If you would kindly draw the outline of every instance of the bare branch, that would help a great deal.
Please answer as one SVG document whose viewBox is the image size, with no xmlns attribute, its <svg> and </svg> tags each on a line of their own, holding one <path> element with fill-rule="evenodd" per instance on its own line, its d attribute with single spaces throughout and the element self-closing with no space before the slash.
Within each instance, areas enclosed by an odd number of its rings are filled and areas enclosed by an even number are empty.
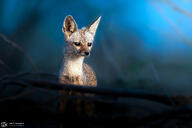
<svg viewBox="0 0 192 128">
<path fill-rule="evenodd" d="M 10 40 L 4 35 L 0 33 L 0 37 L 7 43 L 11 46 L 15 48 L 23 54 L 32 66 L 35 72 L 38 72 L 38 68 L 36 66 L 33 62 L 32 60 L 24 51 L 19 45 L 16 45 L 18 44 Z"/>
<path fill-rule="evenodd" d="M 81 119 L 95 119 L 106 122 L 106 120 L 113 122 L 116 121 L 123 121 L 134 126 L 145 126 L 143 125 L 155 126 L 153 125 L 163 126 L 163 122 L 169 120 L 175 120 L 175 119 L 183 121 L 190 120 L 192 117 L 192 108 L 186 103 L 192 102 L 192 97 L 178 96 L 171 97 L 177 106 L 173 106 L 169 99 L 165 96 L 161 94 L 144 91 L 112 88 L 103 88 L 82 86 L 66 85 L 51 81 L 44 80 L 30 79 L 23 77 L 23 75 L 27 75 L 30 73 L 21 73 L 21 74 L 13 76 L 8 77 L 0 82 L 0 86 L 7 86 L 7 89 L 14 90 L 11 88 L 19 87 L 22 89 L 16 92 L 10 92 L 9 96 L 4 98 L 0 99 L 0 113 L 6 114 L 6 115 L 11 113 L 16 115 L 21 114 L 24 118 L 27 115 L 32 115 L 45 116 L 43 119 L 49 118 L 58 119 L 57 117 L 70 119 L 74 119 L 74 117 Z M 63 100 L 65 104 L 69 109 L 65 109 L 62 113 L 58 107 Z M 41 94 L 45 98 L 35 99 L 30 94 L 36 95 L 37 94 Z M 91 109 L 93 110 L 93 114 L 87 117 L 84 112 Z M 140 112 L 145 111 L 149 114 L 138 115 L 138 111 Z M 139 100 L 138 104 L 132 104 L 132 99 L 129 98 L 134 98 L 134 102 Z M 79 114 L 76 110 L 79 106 L 82 111 Z M 158 105 L 158 109 L 150 110 L 154 106 Z M 73 92 L 74 95 L 69 94 L 68 92 Z M 76 93 L 81 94 L 76 96 Z M 146 104 L 139 104 L 144 103 Z"/>
<path fill-rule="evenodd" d="M 192 13 L 183 9 L 178 6 L 173 2 L 172 2 L 169 0 L 164 0 L 164 2 L 165 2 L 171 7 L 175 10 L 182 14 L 191 18 L 192 18 Z"/>
<path fill-rule="evenodd" d="M 10 72 L 12 70 L 8 67 L 10 66 L 7 66 L 7 64 L 5 64 L 3 60 L 0 59 L 0 65 L 1 65 L 7 70 Z"/>
<path fill-rule="evenodd" d="M 163 89 L 164 94 L 165 94 L 172 104 L 172 105 L 176 105 L 175 104 L 173 100 L 172 97 L 170 97 L 168 93 L 166 88 L 164 86 L 160 86 L 160 78 L 158 73 L 153 63 L 151 61 L 150 66 L 154 75 L 155 79 L 156 80 L 158 85 L 159 85 L 159 87 Z"/>
<path fill-rule="evenodd" d="M 21 93 L 20 94 L 7 97 L 0 99 L 0 102 L 2 102 L 6 100 L 16 100 L 17 99 L 25 96 L 35 92 L 37 90 L 27 90 L 29 91 L 24 91 Z"/>
<path fill-rule="evenodd" d="M 157 11 L 159 12 L 164 19 L 172 28 L 183 40 L 184 42 L 185 43 L 192 47 L 192 42 L 188 39 L 187 38 L 184 34 L 174 23 L 166 14 L 163 10 L 164 9 L 162 9 L 155 4 L 153 0 L 149 0 L 151 4 L 156 10 Z"/>
<path fill-rule="evenodd" d="M 25 79 L 19 80 L 25 83 L 28 83 L 28 85 L 24 84 L 23 85 L 19 82 L 18 78 L 17 80 L 12 80 L 5 82 L 3 82 L 3 85 L 10 85 L 28 87 L 32 87 L 44 89 L 59 91 L 63 90 L 68 91 L 72 91 L 84 93 L 89 93 L 99 95 L 109 96 L 116 97 L 130 97 L 144 99 L 149 100 L 160 103 L 168 105 L 172 105 L 172 102 L 170 102 L 170 99 L 166 98 L 168 97 L 160 94 L 152 93 L 144 91 L 133 91 L 121 89 L 115 89 L 90 87 L 78 86 L 69 85 L 65 85 L 55 82 L 51 81 L 37 80 L 29 79 Z M 174 99 L 174 98 L 175 97 L 171 98 Z"/>
</svg>

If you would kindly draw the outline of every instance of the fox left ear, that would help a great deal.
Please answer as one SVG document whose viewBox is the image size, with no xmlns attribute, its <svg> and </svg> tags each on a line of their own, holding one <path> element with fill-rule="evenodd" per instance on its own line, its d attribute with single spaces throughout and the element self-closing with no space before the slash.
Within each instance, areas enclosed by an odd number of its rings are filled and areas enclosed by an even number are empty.
<svg viewBox="0 0 192 128">
<path fill-rule="evenodd" d="M 98 26 L 101 18 L 101 16 L 99 16 L 93 23 L 88 26 L 87 27 L 88 31 L 94 36 L 96 32 Z"/>
<path fill-rule="evenodd" d="M 66 37 L 64 38 L 67 38 L 73 33 L 78 30 L 78 27 L 74 19 L 71 15 L 70 15 L 66 16 L 66 17 L 63 24 L 63 28 L 62 29 Z"/>
</svg>

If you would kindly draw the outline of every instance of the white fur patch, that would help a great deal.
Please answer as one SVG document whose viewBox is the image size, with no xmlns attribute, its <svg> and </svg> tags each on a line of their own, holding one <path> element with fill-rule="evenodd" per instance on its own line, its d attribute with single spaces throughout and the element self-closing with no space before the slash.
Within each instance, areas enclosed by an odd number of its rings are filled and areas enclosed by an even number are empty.
<svg viewBox="0 0 192 128">
<path fill-rule="evenodd" d="M 65 60 L 64 65 L 62 75 L 75 76 L 82 76 L 83 70 L 83 66 L 82 68 L 83 64 L 84 57 L 78 57 L 80 58 L 73 59 L 69 58 L 65 58 L 64 62 Z"/>
<path fill-rule="evenodd" d="M 72 33 L 71 35 L 67 40 L 67 41 L 72 42 L 79 42 L 81 36 L 79 32 L 79 31 Z"/>
<path fill-rule="evenodd" d="M 87 42 L 93 42 L 94 38 L 92 34 L 90 32 L 86 31 L 85 32 L 85 38 Z"/>
<path fill-rule="evenodd" d="M 84 33 L 83 38 L 81 35 L 79 31 L 72 33 L 71 36 L 66 40 L 69 42 L 78 42 L 83 39 L 87 42 L 93 42 L 94 38 L 94 37 L 89 31 L 85 31 L 85 35 Z"/>
</svg>

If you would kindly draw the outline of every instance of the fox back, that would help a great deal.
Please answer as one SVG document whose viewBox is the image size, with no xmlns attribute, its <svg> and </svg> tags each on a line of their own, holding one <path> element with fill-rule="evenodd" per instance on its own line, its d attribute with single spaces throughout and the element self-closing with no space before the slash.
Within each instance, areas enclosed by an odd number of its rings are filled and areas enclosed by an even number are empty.
<svg viewBox="0 0 192 128">
<path fill-rule="evenodd" d="M 62 67 L 60 71 L 59 79 L 61 83 L 68 84 L 76 85 L 91 86 L 96 86 L 97 84 L 96 76 L 94 72 L 90 66 L 84 63 L 84 58 L 89 56 L 90 54 L 91 49 L 93 45 L 94 38 L 98 25 L 100 21 L 101 17 L 98 17 L 93 23 L 86 27 L 81 29 L 78 29 L 78 27 L 75 21 L 71 15 L 67 15 L 64 21 L 63 27 L 62 29 L 65 36 L 65 40 L 66 44 L 64 51 L 64 55 Z"/>
</svg>

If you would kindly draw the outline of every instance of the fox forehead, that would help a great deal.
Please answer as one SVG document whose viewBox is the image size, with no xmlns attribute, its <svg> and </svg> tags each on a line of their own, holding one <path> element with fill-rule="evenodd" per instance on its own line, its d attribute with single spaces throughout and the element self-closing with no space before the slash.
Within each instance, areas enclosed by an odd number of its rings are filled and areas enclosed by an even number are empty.
<svg viewBox="0 0 192 128">
<path fill-rule="evenodd" d="M 71 34 L 69 38 L 68 37 L 67 41 L 72 42 L 83 42 L 81 43 L 88 42 L 93 42 L 94 38 L 92 34 L 90 32 L 83 28 L 83 29 L 77 31 Z"/>
</svg>

